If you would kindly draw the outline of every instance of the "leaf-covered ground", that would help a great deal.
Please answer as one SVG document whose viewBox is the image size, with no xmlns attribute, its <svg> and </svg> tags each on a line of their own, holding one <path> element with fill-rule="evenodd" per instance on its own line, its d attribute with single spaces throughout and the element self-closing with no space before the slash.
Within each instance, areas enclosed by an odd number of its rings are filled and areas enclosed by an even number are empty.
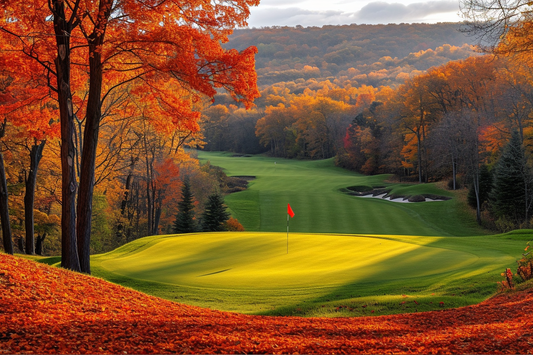
<svg viewBox="0 0 533 355">
<path fill-rule="evenodd" d="M 312 318 L 250 316 L 221 312 L 173 303 L 112 284 L 102 280 L 6 255 L 0 253 L 0 353 L 275 353 L 502 353 L 533 353 L 533 320 L 532 313 L 533 289 L 497 296 L 476 306 L 425 313 L 375 317 L 322 319 Z"/>
</svg>

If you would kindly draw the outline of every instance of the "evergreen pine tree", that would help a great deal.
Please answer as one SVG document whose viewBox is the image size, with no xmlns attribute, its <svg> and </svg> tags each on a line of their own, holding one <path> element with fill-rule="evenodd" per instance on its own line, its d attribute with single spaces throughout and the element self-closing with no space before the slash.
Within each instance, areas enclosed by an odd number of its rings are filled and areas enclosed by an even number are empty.
<svg viewBox="0 0 533 355">
<path fill-rule="evenodd" d="M 203 231 L 222 231 L 226 230 L 224 224 L 229 218 L 230 214 L 226 211 L 226 207 L 223 203 L 223 198 L 219 193 L 214 193 L 208 197 L 208 201 L 206 205 L 205 210 L 202 217 L 202 223 Z"/>
<path fill-rule="evenodd" d="M 511 138 L 505 148 L 494 169 L 494 180 L 492 192 L 490 196 L 491 202 L 491 211 L 495 217 L 506 219 L 516 225 L 523 223 L 528 217 L 528 213 L 530 201 L 531 175 L 526 163 L 525 153 L 518 132 L 513 131 Z"/>
<path fill-rule="evenodd" d="M 480 205 L 481 207 L 485 201 L 486 203 L 489 199 L 493 184 L 493 180 L 491 171 L 489 170 L 487 165 L 481 165 L 479 173 L 479 195 Z M 475 193 L 474 184 L 471 184 L 467 197 L 468 203 L 472 208 L 477 208 L 477 202 Z"/>
<path fill-rule="evenodd" d="M 174 225 L 174 233 L 188 233 L 195 232 L 196 228 L 194 218 L 194 214 L 193 195 L 191 191 L 190 183 L 188 178 L 186 178 L 182 187 L 182 198 L 178 205 L 178 211 Z"/>
</svg>

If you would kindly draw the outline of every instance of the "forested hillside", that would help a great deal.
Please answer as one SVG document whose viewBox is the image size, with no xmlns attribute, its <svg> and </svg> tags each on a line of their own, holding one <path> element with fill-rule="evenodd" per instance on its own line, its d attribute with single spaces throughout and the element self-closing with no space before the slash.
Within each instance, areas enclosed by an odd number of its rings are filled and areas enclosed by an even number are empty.
<svg viewBox="0 0 533 355">
<path fill-rule="evenodd" d="M 394 85 L 402 82 L 406 73 L 423 70 L 452 60 L 463 59 L 472 54 L 472 48 L 466 44 L 473 44 L 473 39 L 458 31 L 460 25 L 453 23 L 433 24 L 348 25 L 344 26 L 302 27 L 281 27 L 237 30 L 231 37 L 227 46 L 238 49 L 256 46 L 258 50 L 256 57 L 256 66 L 261 86 L 302 79 L 356 80 L 350 85 Z"/>
</svg>

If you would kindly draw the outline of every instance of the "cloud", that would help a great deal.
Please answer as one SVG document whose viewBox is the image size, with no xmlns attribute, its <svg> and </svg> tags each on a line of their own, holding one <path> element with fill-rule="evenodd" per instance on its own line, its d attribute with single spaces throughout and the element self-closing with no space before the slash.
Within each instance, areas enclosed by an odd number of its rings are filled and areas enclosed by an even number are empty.
<svg viewBox="0 0 533 355">
<path fill-rule="evenodd" d="M 321 26 L 327 24 L 345 24 L 342 11 L 312 11 L 294 7 L 290 8 L 280 9 L 274 8 L 258 9 L 252 12 L 248 22 L 250 27 L 284 26 L 292 26 L 301 25 L 305 27 L 312 26 Z"/>
<path fill-rule="evenodd" d="M 362 24 L 410 23 L 421 22 L 455 22 L 460 21 L 458 14 L 459 6 L 457 0 L 441 0 L 421 2 L 407 4 L 397 3 L 390 3 L 379 1 L 367 3 L 357 11 L 346 11 L 344 6 L 338 6 L 345 1 L 332 2 L 325 5 L 326 10 L 303 8 L 299 6 L 305 5 L 305 1 L 299 0 L 264 0 L 258 8 L 253 8 L 248 22 L 250 27 L 282 26 L 290 26 L 301 25 L 305 27 L 310 26 L 337 25 L 357 23 Z"/>
<path fill-rule="evenodd" d="M 435 1 L 415 3 L 407 5 L 399 3 L 373 2 L 366 5 L 355 15 L 356 22 L 367 23 L 387 23 L 410 22 L 419 22 L 427 17 L 444 13 L 453 13 L 458 11 L 458 1 L 441 0 L 443 1 Z"/>
<path fill-rule="evenodd" d="M 261 0 L 260 5 L 262 7 L 276 7 L 280 6 L 285 7 L 298 4 L 304 3 L 307 1 L 303 0 Z"/>
</svg>

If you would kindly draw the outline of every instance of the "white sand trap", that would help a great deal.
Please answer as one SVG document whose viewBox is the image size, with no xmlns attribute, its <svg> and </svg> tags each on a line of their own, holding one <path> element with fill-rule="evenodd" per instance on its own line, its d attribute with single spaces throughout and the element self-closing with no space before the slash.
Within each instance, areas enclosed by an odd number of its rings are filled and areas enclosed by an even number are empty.
<svg viewBox="0 0 533 355">
<path fill-rule="evenodd" d="M 374 198 L 386 200 L 391 202 L 404 203 L 420 203 L 418 202 L 411 202 L 407 199 L 401 198 L 403 197 L 391 199 L 390 197 L 386 197 L 385 198 L 386 194 L 375 195 L 369 194 L 367 195 L 356 196 L 356 197 L 369 198 Z M 425 202 L 433 202 L 446 201 L 442 199 L 437 199 L 425 198 Z"/>
</svg>

